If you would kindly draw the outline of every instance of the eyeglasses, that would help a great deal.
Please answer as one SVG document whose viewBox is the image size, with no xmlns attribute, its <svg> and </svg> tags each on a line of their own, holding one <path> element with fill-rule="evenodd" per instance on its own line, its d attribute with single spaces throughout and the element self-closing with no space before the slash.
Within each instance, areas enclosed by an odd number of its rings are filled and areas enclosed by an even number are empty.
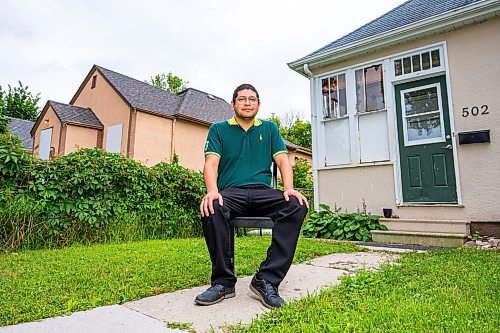
<svg viewBox="0 0 500 333">
<path fill-rule="evenodd" d="M 242 104 L 248 104 L 246 103 L 252 104 L 256 104 L 258 102 L 258 98 L 254 97 L 239 97 L 235 100 L 239 103 Z"/>
</svg>

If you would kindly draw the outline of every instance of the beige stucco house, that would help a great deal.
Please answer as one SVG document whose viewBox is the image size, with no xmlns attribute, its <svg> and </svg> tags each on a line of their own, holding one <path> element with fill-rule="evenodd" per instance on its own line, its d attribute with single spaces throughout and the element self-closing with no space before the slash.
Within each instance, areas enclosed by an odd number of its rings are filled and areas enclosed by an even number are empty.
<svg viewBox="0 0 500 333">
<path fill-rule="evenodd" d="M 177 94 L 172 94 L 141 81 L 96 65 L 94 65 L 80 86 L 69 104 L 48 101 L 39 117 L 31 130 L 33 141 L 33 155 L 46 159 L 58 155 L 65 155 L 82 148 L 98 147 L 111 152 L 117 152 L 150 166 L 163 161 L 171 162 L 175 153 L 179 155 L 179 164 L 194 170 L 202 170 L 204 161 L 203 149 L 209 126 L 213 123 L 231 118 L 233 114 L 229 104 L 220 98 L 193 88 L 189 88 Z M 291 162 L 295 162 L 295 155 L 311 160 L 311 151 L 288 142 Z"/>
<path fill-rule="evenodd" d="M 313 171 L 315 182 L 315 204 L 324 203 L 355 211 L 364 201 L 371 212 L 382 215 L 383 209 L 392 209 L 392 218 L 383 220 L 390 231 L 373 233 L 375 241 L 446 246 L 460 245 L 470 233 L 470 228 L 498 227 L 500 222 L 500 142 L 500 104 L 498 94 L 500 75 L 500 1 L 482 0 L 410 0 L 343 37 L 300 59 L 289 63 L 289 67 L 310 79 L 313 140 Z"/>
</svg>

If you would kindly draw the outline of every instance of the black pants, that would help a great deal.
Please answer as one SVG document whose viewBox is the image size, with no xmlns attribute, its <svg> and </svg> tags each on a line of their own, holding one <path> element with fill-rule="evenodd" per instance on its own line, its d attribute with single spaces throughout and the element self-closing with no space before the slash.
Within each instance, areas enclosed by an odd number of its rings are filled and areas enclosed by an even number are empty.
<svg viewBox="0 0 500 333">
<path fill-rule="evenodd" d="M 269 217 L 275 222 L 272 233 L 272 240 L 267 252 L 267 258 L 261 263 L 258 274 L 262 278 L 278 286 L 284 278 L 291 265 L 295 251 L 302 223 L 307 212 L 306 204 L 300 205 L 297 199 L 292 196 L 288 202 L 284 199 L 282 191 L 265 187 L 248 187 L 244 188 L 227 188 L 220 192 L 223 198 L 223 206 L 219 205 L 217 200 L 213 200 L 214 214 L 203 218 L 203 230 L 212 264 L 211 282 L 230 287 L 234 286 L 236 282 L 233 259 L 234 239 L 234 229 L 228 225 L 231 219 L 241 216 L 264 216 Z"/>
</svg>

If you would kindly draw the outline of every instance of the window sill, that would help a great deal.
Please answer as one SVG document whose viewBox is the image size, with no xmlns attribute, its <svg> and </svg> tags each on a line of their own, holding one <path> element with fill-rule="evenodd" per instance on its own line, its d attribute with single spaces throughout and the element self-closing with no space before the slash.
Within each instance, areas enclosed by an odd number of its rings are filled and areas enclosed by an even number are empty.
<svg viewBox="0 0 500 333">
<path fill-rule="evenodd" d="M 320 121 L 325 122 L 336 121 L 346 119 L 350 118 L 349 117 L 348 115 L 343 115 L 345 116 L 334 118 L 324 118 Z"/>
<path fill-rule="evenodd" d="M 351 164 L 335 165 L 322 167 L 317 169 L 318 171 L 336 169 L 340 169 L 355 168 L 362 167 L 379 166 L 390 165 L 394 165 L 394 161 L 381 161 L 377 162 L 368 162 L 356 164 Z"/>
<path fill-rule="evenodd" d="M 369 111 L 358 113 L 355 114 L 355 116 L 359 117 L 364 116 L 370 114 L 385 112 L 388 110 L 384 108 L 384 109 L 379 110 Z"/>
<path fill-rule="evenodd" d="M 396 205 L 398 207 L 447 207 L 462 208 L 466 207 L 462 204 L 454 203 L 401 203 Z"/>
</svg>

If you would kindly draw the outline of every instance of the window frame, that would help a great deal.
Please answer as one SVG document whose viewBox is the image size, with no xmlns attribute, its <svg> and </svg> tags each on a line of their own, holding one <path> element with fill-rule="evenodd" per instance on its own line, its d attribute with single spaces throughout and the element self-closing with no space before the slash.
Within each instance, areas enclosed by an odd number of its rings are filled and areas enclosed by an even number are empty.
<svg viewBox="0 0 500 333">
<path fill-rule="evenodd" d="M 366 161 L 362 161 L 361 150 L 361 139 L 359 129 L 359 117 L 365 116 L 376 113 L 384 113 L 387 118 L 387 94 L 388 89 L 386 77 L 387 67 L 389 63 L 384 59 L 376 59 L 376 60 L 354 66 L 346 67 L 339 70 L 326 73 L 316 77 L 316 85 L 317 89 L 316 106 L 318 133 L 321 144 L 318 148 L 318 169 L 322 169 L 370 165 L 376 163 L 390 163 L 391 159 L 391 154 L 390 145 L 380 153 L 384 154 L 383 158 Z M 381 66 L 383 96 L 384 102 L 384 108 L 377 110 L 361 112 L 357 112 L 357 100 L 355 70 L 368 68 L 376 65 Z M 323 84 L 323 80 L 342 75 L 345 75 L 346 93 L 346 105 L 347 107 L 345 116 L 334 118 L 323 118 L 324 105 Z M 341 162 L 333 164 L 328 164 L 329 149 L 333 149 L 326 140 L 328 136 L 326 132 L 327 122 L 338 122 L 343 121 L 347 122 L 348 131 L 349 149 L 341 153 L 351 156 L 348 162 Z M 389 140 L 389 131 L 390 121 L 387 119 L 386 134 Z"/>
<path fill-rule="evenodd" d="M 385 68 L 384 63 L 381 59 L 380 61 L 371 62 L 367 64 L 359 65 L 351 69 L 353 70 L 354 76 L 354 87 L 355 91 L 354 92 L 356 97 L 355 102 L 354 108 L 356 115 L 367 114 L 373 112 L 382 111 L 387 109 L 387 102 L 385 84 L 385 73 L 384 75 Z M 381 86 L 383 90 L 382 95 L 384 107 L 380 109 L 371 110 L 367 110 L 367 103 L 368 99 L 366 93 L 367 89 L 366 78 L 366 69 L 377 66 L 381 66 Z M 356 77 L 356 72 L 362 70 L 363 88 L 364 105 L 365 111 L 359 111 L 358 108 L 357 84 Z"/>
<path fill-rule="evenodd" d="M 392 74 L 393 80 L 395 82 L 408 80 L 416 77 L 423 76 L 433 75 L 438 73 L 442 73 L 446 69 L 445 65 L 445 61 L 443 45 L 432 45 L 414 50 L 408 52 L 396 54 L 389 57 L 390 61 L 390 70 Z M 439 56 L 440 66 L 432 67 L 432 51 L 439 51 Z M 429 59 L 431 67 L 428 69 L 423 69 L 422 55 L 429 52 Z M 420 71 L 413 71 L 413 56 L 420 55 Z M 408 73 L 404 73 L 403 59 L 410 58 L 410 65 L 411 71 Z M 395 64 L 399 60 L 401 61 L 402 71 L 403 74 L 399 75 L 396 75 Z"/>
<path fill-rule="evenodd" d="M 437 96 L 438 104 L 438 110 L 431 112 L 435 113 L 439 112 L 441 136 L 427 139 L 417 140 L 408 141 L 408 124 L 406 112 L 402 116 L 403 126 L 404 144 L 406 147 L 411 146 L 444 142 L 446 141 L 445 134 L 443 110 L 441 86 L 437 83 L 433 83 L 424 86 L 420 86 L 403 90 L 400 91 L 401 110 L 404 110 L 404 95 L 405 93 L 419 90 L 423 90 L 429 88 L 436 87 Z M 419 115 L 413 115 L 409 117 L 415 117 Z"/>
<path fill-rule="evenodd" d="M 336 73 L 320 78 L 321 94 L 321 105 L 323 120 L 324 121 L 334 120 L 339 119 L 343 119 L 348 117 L 348 107 L 349 105 L 347 95 L 347 80 L 346 71 Z M 336 86 L 337 100 L 340 101 L 339 87 L 339 79 L 340 75 L 344 77 L 344 82 L 345 88 L 342 90 L 345 90 L 345 114 L 340 116 L 340 102 L 337 105 L 335 109 L 332 109 L 330 101 L 332 100 L 330 87 L 332 78 L 336 78 L 337 85 Z M 328 116 L 325 116 L 325 96 L 323 92 L 323 80 L 328 80 Z M 337 114 L 337 116 L 331 116 Z"/>
</svg>

